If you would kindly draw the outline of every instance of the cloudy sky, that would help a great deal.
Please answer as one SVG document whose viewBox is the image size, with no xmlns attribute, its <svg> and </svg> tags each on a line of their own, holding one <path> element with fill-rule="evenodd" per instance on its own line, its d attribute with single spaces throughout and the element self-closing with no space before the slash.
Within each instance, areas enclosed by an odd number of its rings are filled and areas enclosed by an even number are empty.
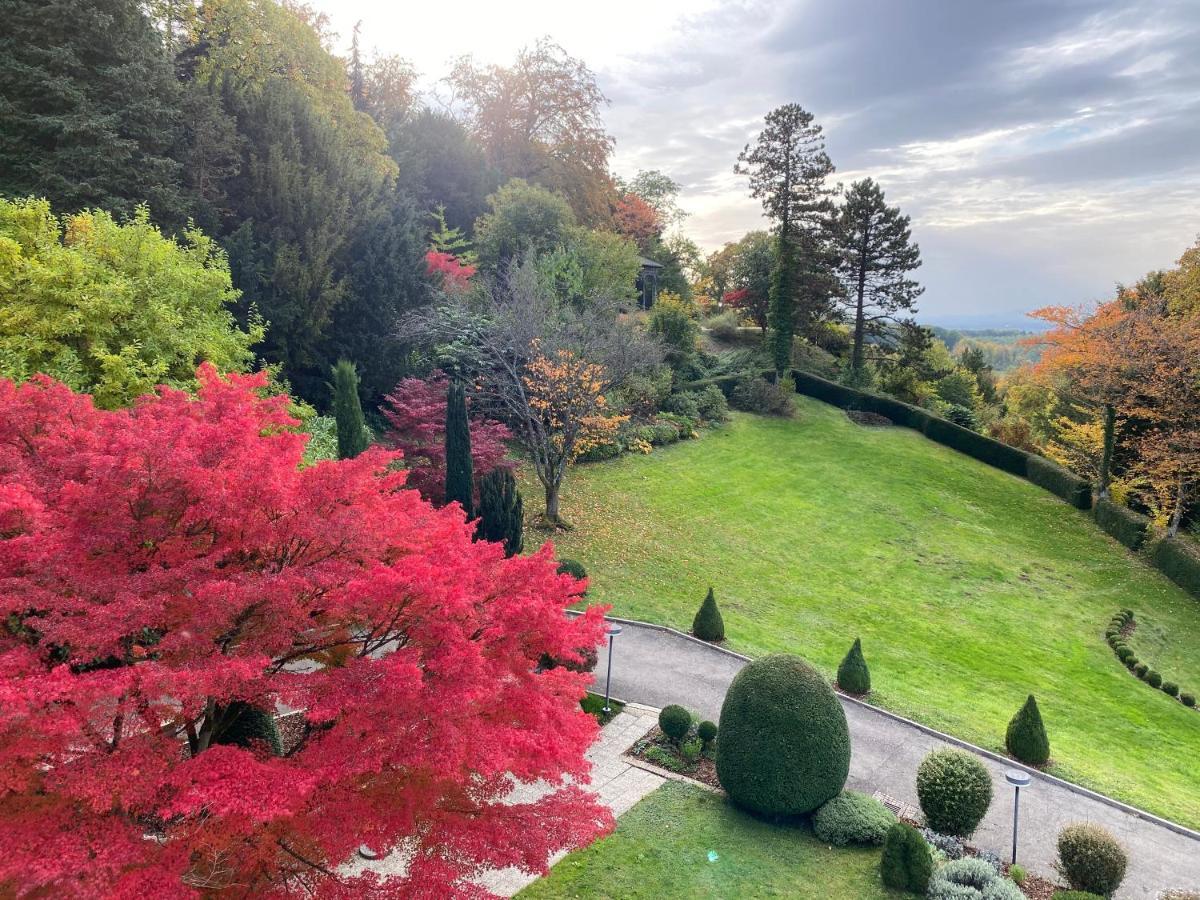
<svg viewBox="0 0 1200 900">
<path fill-rule="evenodd" d="M 752 0 L 611 0 L 607 3 L 462 1 L 449 5 L 371 0 L 316 0 L 344 37 L 362 19 L 364 45 L 410 58 L 432 87 L 458 53 L 500 63 L 543 34 L 590 64 L 611 102 L 604 117 L 618 144 L 613 166 L 621 175 L 658 167 L 682 183 L 687 233 L 708 250 L 761 225 L 760 209 L 731 168 L 738 152 L 757 132 L 764 114 L 781 103 L 798 101 L 821 122 L 841 182 L 871 175 L 910 216 L 924 256 L 922 319 L 942 324 L 1020 324 L 1024 311 L 1048 303 L 1091 302 L 1147 270 L 1171 264 L 1200 233 L 1200 0 L 1051 0 L 815 0 L 769 3 Z"/>
</svg>

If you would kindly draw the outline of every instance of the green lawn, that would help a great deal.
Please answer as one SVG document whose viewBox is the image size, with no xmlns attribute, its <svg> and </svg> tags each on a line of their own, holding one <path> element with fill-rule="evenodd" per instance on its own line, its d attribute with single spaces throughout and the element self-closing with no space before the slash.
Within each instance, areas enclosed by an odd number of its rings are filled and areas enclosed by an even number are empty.
<svg viewBox="0 0 1200 900">
<path fill-rule="evenodd" d="M 724 798 L 692 786 L 669 781 L 620 818 L 614 834 L 561 860 L 546 878 L 532 884 L 517 896 L 524 898 L 785 897 L 818 900 L 865 900 L 902 896 L 883 888 L 878 869 L 879 849 L 834 849 L 817 842 L 808 830 L 767 824 L 735 809 Z M 716 852 L 717 860 L 709 862 L 709 850 Z"/>
<path fill-rule="evenodd" d="M 1036 694 L 1051 737 L 1054 772 L 1191 826 L 1200 826 L 1200 714 L 1129 676 L 1102 638 L 1108 620 L 1121 606 L 1134 608 L 1139 625 L 1134 648 L 1185 690 L 1200 691 L 1200 604 L 1098 530 L 1088 516 L 1026 482 L 900 428 L 871 429 L 853 425 L 839 409 L 797 396 L 798 415 L 793 421 L 738 415 L 731 424 L 685 444 L 574 469 L 567 480 L 563 510 L 576 529 L 556 539 L 560 555 L 581 559 L 591 574 L 590 602 L 611 603 L 615 614 L 687 628 L 710 583 L 715 587 L 731 648 L 753 655 L 782 650 L 803 655 L 831 676 L 854 636 L 861 636 L 879 704 L 992 749 L 1002 749 L 1005 725 L 1030 691 Z"/>
</svg>

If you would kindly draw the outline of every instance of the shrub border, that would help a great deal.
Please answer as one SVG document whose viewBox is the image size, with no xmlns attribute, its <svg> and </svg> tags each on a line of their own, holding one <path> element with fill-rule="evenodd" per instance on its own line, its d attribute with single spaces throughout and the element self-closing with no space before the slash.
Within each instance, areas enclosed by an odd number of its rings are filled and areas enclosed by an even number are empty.
<svg viewBox="0 0 1200 900">
<path fill-rule="evenodd" d="M 1119 662 L 1135 677 L 1156 691 L 1164 694 L 1189 709 L 1200 710 L 1197 706 L 1188 706 L 1181 698 L 1190 692 L 1182 689 L 1177 682 L 1171 682 L 1167 679 L 1162 679 L 1158 687 L 1149 683 L 1150 674 L 1158 674 L 1154 668 L 1133 653 L 1126 640 L 1136 626 L 1133 609 L 1122 609 L 1113 616 L 1106 631 L 1106 640 Z M 1175 683 L 1178 689 L 1177 694 L 1173 695 L 1162 689 L 1162 684 Z M 1121 649 L 1128 649 L 1131 654 L 1125 659 L 1120 658 Z M 1142 672 L 1135 671 L 1143 664 L 1147 666 Z"/>
</svg>

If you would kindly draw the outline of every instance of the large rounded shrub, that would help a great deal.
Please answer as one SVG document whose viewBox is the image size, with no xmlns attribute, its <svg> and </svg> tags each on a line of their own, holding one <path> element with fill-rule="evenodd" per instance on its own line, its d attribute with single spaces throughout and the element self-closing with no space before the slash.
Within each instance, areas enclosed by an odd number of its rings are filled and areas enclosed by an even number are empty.
<svg viewBox="0 0 1200 900">
<path fill-rule="evenodd" d="M 1088 824 L 1076 824 L 1064 828 L 1058 837 L 1059 869 L 1072 888 L 1110 897 L 1117 889 L 1124 878 L 1127 862 L 1125 851 L 1111 834 L 1099 826 Z"/>
<path fill-rule="evenodd" d="M 932 859 L 929 847 L 916 829 L 904 822 L 897 822 L 887 831 L 880 863 L 881 878 L 886 886 L 923 895 L 929 883 L 932 872 Z"/>
<path fill-rule="evenodd" d="M 719 781 L 734 802 L 753 812 L 775 816 L 808 814 L 841 792 L 849 772 L 850 742 L 846 717 L 836 696 L 821 674 L 797 656 L 773 655 L 747 664 L 734 679 L 725 697 L 720 716 L 720 732 L 715 761 Z"/>
<path fill-rule="evenodd" d="M 992 798 L 992 783 L 988 772 L 980 760 L 973 755 L 961 750 L 946 749 L 932 752 L 920 764 L 917 776 L 917 791 L 920 804 L 930 828 L 937 832 L 959 836 L 967 836 L 973 832 L 985 814 Z"/>
<path fill-rule="evenodd" d="M 882 844 L 888 831 L 896 821 L 895 817 L 882 803 L 867 795 L 852 791 L 844 791 L 820 807 L 814 815 L 812 824 L 814 833 L 819 840 L 834 846 L 864 845 L 877 846 Z"/>
</svg>

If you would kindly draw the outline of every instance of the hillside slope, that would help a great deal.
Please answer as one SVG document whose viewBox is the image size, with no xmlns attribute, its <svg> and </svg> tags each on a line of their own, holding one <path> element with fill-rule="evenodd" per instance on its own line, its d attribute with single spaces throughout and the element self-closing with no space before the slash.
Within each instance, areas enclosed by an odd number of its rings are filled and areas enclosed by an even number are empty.
<svg viewBox="0 0 1200 900">
<path fill-rule="evenodd" d="M 798 416 L 789 422 L 742 415 L 695 441 L 645 455 L 579 467 L 568 480 L 563 510 L 576 529 L 556 538 L 560 555 L 581 559 L 591 573 L 590 601 L 613 604 L 613 613 L 688 629 L 709 584 L 716 590 L 731 647 L 753 655 L 781 651 L 800 653 L 831 675 L 855 636 L 861 637 L 874 682 L 873 702 L 989 748 L 1002 749 L 1005 725 L 1030 691 L 1036 694 L 1053 743 L 1051 771 L 1194 827 L 1200 826 L 1200 714 L 1135 679 L 1117 661 L 1102 638 L 1107 621 L 1119 607 L 1132 607 L 1142 625 L 1132 641 L 1141 656 L 1185 689 L 1200 692 L 1200 604 L 1099 531 L 1087 516 L 1030 484 L 900 428 L 868 429 L 853 424 L 838 409 L 798 396 Z"/>
</svg>

